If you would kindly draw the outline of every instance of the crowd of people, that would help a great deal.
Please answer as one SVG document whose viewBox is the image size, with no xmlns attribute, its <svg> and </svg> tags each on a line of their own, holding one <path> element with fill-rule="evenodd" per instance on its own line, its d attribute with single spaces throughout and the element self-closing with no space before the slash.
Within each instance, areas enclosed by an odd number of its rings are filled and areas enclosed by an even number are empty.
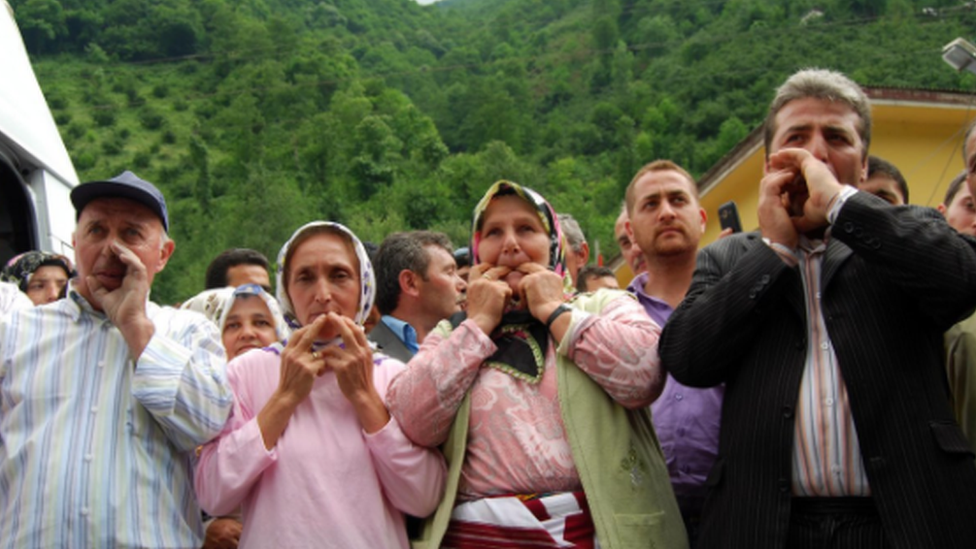
<svg viewBox="0 0 976 549">
<path fill-rule="evenodd" d="M 397 232 L 377 244 L 363 242 L 343 224 L 321 219 L 297 228 L 272 264 L 259 252 L 235 247 L 211 262 L 202 292 L 171 308 L 149 301 L 151 284 L 175 251 L 165 198 L 153 184 L 130 172 L 73 188 L 75 258 L 33 250 L 11 259 L 0 275 L 0 549 L 64 547 L 233 548 L 301 547 L 370 548 L 976 548 L 976 203 L 976 132 L 971 126 L 965 138 L 965 165 L 937 209 L 909 206 L 908 184 L 895 165 L 870 155 L 870 101 L 855 83 L 837 72 L 809 68 L 792 75 L 777 91 L 765 123 L 765 172 L 759 184 L 758 231 L 731 234 L 699 250 L 707 220 L 693 176 L 671 160 L 654 160 L 639 170 L 628 185 L 614 232 L 624 260 L 636 275 L 623 290 L 613 270 L 589 264 L 590 248 L 571 212 L 559 212 L 524 182 L 492 182 L 474 209 L 470 241 L 456 249 L 445 235 L 430 231 Z"/>
</svg>

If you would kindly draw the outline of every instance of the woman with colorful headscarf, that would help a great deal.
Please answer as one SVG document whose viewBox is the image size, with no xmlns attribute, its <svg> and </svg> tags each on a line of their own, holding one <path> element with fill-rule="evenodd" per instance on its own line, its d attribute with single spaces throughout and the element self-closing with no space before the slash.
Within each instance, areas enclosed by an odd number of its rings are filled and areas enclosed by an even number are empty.
<svg viewBox="0 0 976 549">
<path fill-rule="evenodd" d="M 39 251 L 29 251 L 14 257 L 6 265 L 0 274 L 0 280 L 15 284 L 31 299 L 35 306 L 53 302 L 65 296 L 68 280 L 76 275 L 71 261 L 63 255 Z"/>
<path fill-rule="evenodd" d="M 180 308 L 200 312 L 217 325 L 220 331 L 228 362 L 247 351 L 266 347 L 287 337 L 289 329 L 282 315 L 278 302 L 259 285 L 250 283 L 235 288 L 229 287 L 206 290 L 184 302 Z"/>
<path fill-rule="evenodd" d="M 440 323 L 389 390 L 390 411 L 413 441 L 428 447 L 440 446 L 449 462 L 448 487 L 444 500 L 424 527 L 426 547 L 572 547 L 576 548 L 685 547 L 687 542 L 661 451 L 652 429 L 647 407 L 660 393 L 666 380 L 655 351 L 661 328 L 623 291 L 604 290 L 571 298 L 563 263 L 564 239 L 554 211 L 540 195 L 518 184 L 502 181 L 493 185 L 475 209 L 466 317 Z"/>
<path fill-rule="evenodd" d="M 361 326 L 373 304 L 375 289 L 373 270 L 360 241 L 344 225 L 316 221 L 297 229 L 278 255 L 277 294 L 286 318 L 296 329 L 285 344 L 244 354 L 228 364 L 228 378 L 236 396 L 233 414 L 220 437 L 203 448 L 197 469 L 196 488 L 202 508 L 213 515 L 227 514 L 242 503 L 244 527 L 240 547 L 357 547 L 408 548 L 403 513 L 424 517 L 435 508 L 444 490 L 444 463 L 437 452 L 411 444 L 382 401 L 391 378 L 406 368 L 399 361 L 371 352 Z"/>
</svg>

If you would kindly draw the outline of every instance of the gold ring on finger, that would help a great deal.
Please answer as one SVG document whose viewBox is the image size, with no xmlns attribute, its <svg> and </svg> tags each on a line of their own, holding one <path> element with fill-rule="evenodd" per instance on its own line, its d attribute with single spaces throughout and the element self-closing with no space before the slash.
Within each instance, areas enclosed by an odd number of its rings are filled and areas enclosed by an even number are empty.
<svg viewBox="0 0 976 549">
<path fill-rule="evenodd" d="M 310 353 L 313 359 L 318 360 L 320 357 L 321 356 L 319 352 L 318 351 L 314 351 Z"/>
</svg>

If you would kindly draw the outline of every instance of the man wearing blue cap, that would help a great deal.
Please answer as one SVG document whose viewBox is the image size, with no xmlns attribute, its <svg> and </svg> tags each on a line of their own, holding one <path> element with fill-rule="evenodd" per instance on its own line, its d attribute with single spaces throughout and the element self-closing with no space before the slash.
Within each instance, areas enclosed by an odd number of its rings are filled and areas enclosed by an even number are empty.
<svg viewBox="0 0 976 549">
<path fill-rule="evenodd" d="M 112 179 L 82 184 L 71 192 L 78 218 L 73 240 L 78 276 L 71 284 L 66 298 L 50 306 L 19 311 L 0 322 L 0 441 L 0 548 L 45 547 L 199 547 L 203 538 L 200 512 L 192 492 L 192 451 L 221 431 L 233 401 L 226 379 L 224 354 L 217 330 L 202 316 L 150 303 L 149 292 L 154 276 L 164 268 L 175 247 L 166 233 L 169 223 L 165 199 L 155 186 L 128 171 Z"/>
</svg>

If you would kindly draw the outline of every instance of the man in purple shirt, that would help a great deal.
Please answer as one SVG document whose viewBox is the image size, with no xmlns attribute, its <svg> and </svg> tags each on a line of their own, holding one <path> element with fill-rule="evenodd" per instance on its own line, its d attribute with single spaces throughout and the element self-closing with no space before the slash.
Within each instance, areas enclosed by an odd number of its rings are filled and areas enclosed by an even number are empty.
<svg viewBox="0 0 976 549">
<path fill-rule="evenodd" d="M 632 240 L 643 252 L 647 270 L 632 281 L 628 289 L 635 294 L 649 315 L 662 327 L 688 291 L 695 268 L 698 245 L 706 224 L 706 214 L 699 204 L 696 182 L 684 169 L 670 161 L 658 160 L 643 167 L 634 177 L 626 190 L 626 205 L 629 216 L 628 229 Z M 707 490 L 703 483 L 716 459 L 724 386 L 702 389 L 683 386 L 669 375 L 664 392 L 651 406 L 652 419 L 666 458 L 672 483 L 689 535 L 690 542 L 694 544 L 702 508 Z"/>
</svg>

